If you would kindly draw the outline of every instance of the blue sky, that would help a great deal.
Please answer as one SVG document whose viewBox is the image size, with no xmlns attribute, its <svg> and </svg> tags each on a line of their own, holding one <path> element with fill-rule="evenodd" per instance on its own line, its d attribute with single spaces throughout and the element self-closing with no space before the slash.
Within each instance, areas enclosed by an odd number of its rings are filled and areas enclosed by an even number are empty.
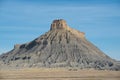
<svg viewBox="0 0 120 80">
<path fill-rule="evenodd" d="M 78 30 L 86 33 L 86 38 L 94 44 L 99 48 L 106 54 L 115 59 L 120 60 L 120 0 L 0 0 L 0 54 L 4 53 L 14 48 L 14 44 L 20 44 L 28 42 L 38 37 L 49 30 L 51 22 L 55 19 L 65 19 L 67 22 L 69 26 Z"/>
</svg>

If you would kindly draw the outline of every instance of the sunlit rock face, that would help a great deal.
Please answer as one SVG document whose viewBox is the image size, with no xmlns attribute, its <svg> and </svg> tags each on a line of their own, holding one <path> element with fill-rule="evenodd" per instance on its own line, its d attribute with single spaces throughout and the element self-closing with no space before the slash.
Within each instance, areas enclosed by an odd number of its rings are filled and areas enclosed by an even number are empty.
<svg viewBox="0 0 120 80">
<path fill-rule="evenodd" d="M 57 19 L 59 20 L 54 20 L 51 25 L 50 30 L 66 30 L 76 35 L 77 37 L 77 35 L 81 37 L 84 37 L 85 33 L 83 32 L 81 32 L 71 28 L 68 26 L 66 21 L 62 19 Z"/>
<path fill-rule="evenodd" d="M 66 29 L 67 31 L 68 27 L 66 21 L 62 19 L 57 19 L 59 20 L 54 20 L 52 24 L 51 25 L 51 29 L 49 30 L 53 30 L 60 29 L 58 30 L 62 29 Z"/>
</svg>

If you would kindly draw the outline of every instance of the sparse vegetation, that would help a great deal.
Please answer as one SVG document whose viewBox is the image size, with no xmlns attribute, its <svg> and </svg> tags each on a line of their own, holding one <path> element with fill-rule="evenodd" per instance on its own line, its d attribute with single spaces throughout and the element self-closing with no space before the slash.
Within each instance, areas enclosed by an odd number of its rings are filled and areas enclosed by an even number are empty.
<svg viewBox="0 0 120 80">
<path fill-rule="evenodd" d="M 1 70 L 0 73 L 0 80 L 120 80 L 120 71 L 112 71 L 100 70 L 102 71 L 98 70 L 82 70 L 74 68 L 72 69 L 71 67 L 70 69 L 66 68 L 32 68 L 34 69 L 30 68 L 32 69 L 28 68 L 30 69 L 13 70 Z"/>
</svg>

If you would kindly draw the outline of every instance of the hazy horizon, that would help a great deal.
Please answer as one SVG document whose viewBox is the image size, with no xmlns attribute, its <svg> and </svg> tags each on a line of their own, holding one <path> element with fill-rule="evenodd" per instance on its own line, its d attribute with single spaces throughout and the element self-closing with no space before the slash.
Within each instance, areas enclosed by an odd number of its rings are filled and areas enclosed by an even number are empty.
<svg viewBox="0 0 120 80">
<path fill-rule="evenodd" d="M 43 34 L 49 30 L 51 24 L 54 19 L 62 19 L 66 20 L 68 25 L 73 28 L 85 33 L 86 38 L 100 49 L 106 54 L 112 58 L 115 59 L 120 60 L 120 1 L 118 0 L 83 0 L 85 1 L 79 0 L 59 0 L 61 1 L 53 0 L 43 0 L 45 1 L 37 0 L 1 0 L 0 3 L 0 39 L 1 37 L 0 44 L 0 54 L 7 52 L 13 49 L 15 44 L 22 44 L 28 42 L 29 42 Z"/>
</svg>

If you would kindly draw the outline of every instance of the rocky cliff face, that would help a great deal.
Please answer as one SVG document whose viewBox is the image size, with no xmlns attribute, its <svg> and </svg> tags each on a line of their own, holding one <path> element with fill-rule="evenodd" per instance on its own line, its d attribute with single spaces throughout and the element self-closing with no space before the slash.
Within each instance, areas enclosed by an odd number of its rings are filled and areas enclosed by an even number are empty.
<svg viewBox="0 0 120 80">
<path fill-rule="evenodd" d="M 67 30 L 69 28 L 68 25 L 67 25 L 65 20 L 59 19 L 61 20 L 54 20 L 52 24 L 51 25 L 51 29 L 50 30 L 65 29 Z"/>
<path fill-rule="evenodd" d="M 22 44 L 18 44 L 14 46 L 14 49 L 0 56 L 0 67 L 1 69 L 10 68 L 19 68 L 38 67 L 76 67 L 82 69 L 86 68 L 90 68 L 106 70 L 120 70 L 120 64 L 117 63 L 117 62 L 106 55 L 100 50 L 86 39 L 84 33 L 73 29 L 68 26 L 65 20 L 59 19 L 61 20 L 54 20 L 49 31 L 43 35 L 28 43 Z"/>
</svg>

